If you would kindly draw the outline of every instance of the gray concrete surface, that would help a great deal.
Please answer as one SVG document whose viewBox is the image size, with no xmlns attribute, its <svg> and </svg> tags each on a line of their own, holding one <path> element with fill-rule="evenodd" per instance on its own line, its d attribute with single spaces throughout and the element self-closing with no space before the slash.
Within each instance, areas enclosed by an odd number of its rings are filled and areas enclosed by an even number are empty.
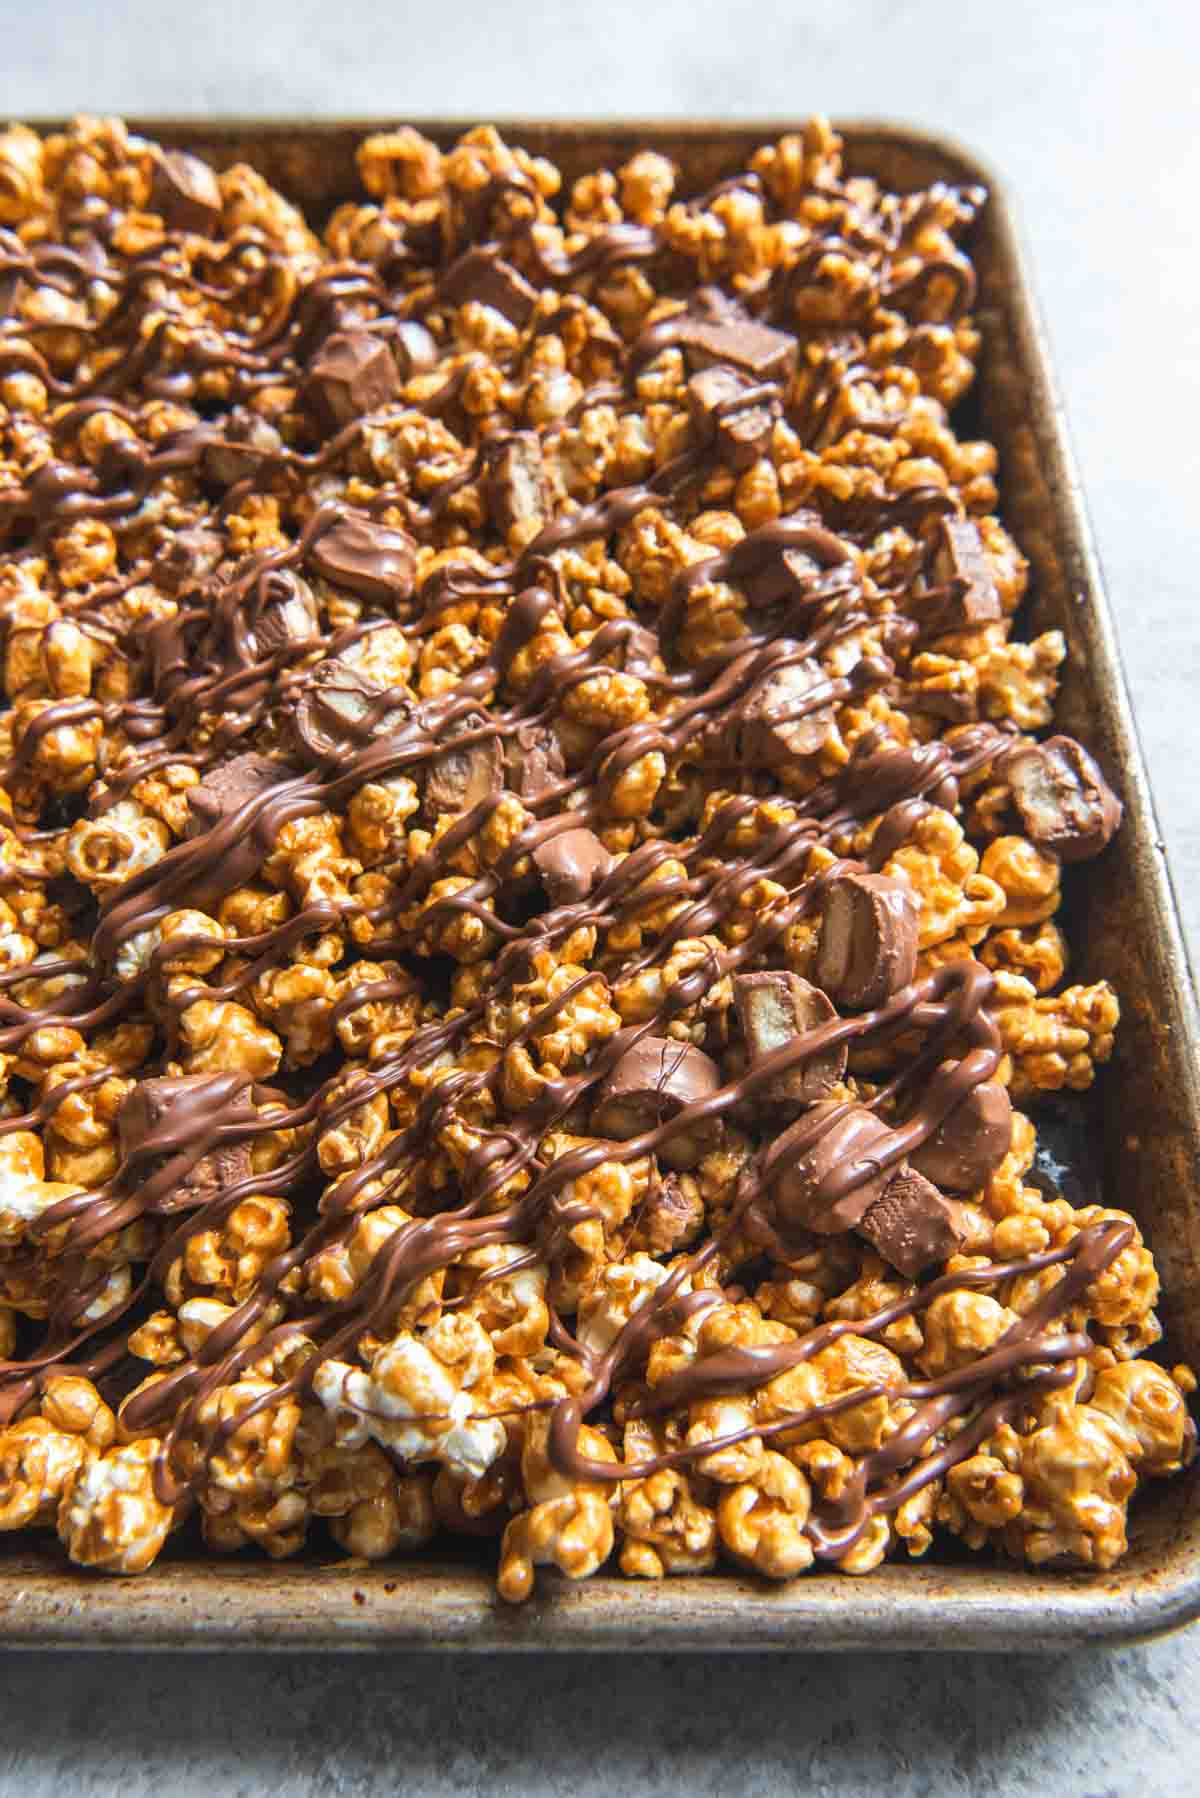
<svg viewBox="0 0 1200 1798">
<path fill-rule="evenodd" d="M 50 0 L 35 8 L 4 0 L 0 109 L 14 116 L 88 110 L 491 116 L 524 112 L 798 116 L 812 110 L 902 118 L 954 132 L 979 149 L 1013 184 L 1024 212 L 1185 918 L 1200 943 L 1200 803 L 1195 784 L 1200 635 L 1193 623 L 1200 339 L 1196 205 L 1200 152 L 1192 108 L 1200 13 L 1184 1 L 1115 5 L 1109 0 L 758 0 L 600 0 L 595 6 L 466 0 L 445 6 L 291 0 Z M 205 1659 L 11 1659 L 0 1662 L 0 1792 L 105 1794 L 420 1793 L 772 1793 L 1166 1798 L 1196 1792 L 1198 1631 L 1156 1645 L 1053 1664 L 1031 1659 L 738 1659 L 465 1662 Z"/>
</svg>

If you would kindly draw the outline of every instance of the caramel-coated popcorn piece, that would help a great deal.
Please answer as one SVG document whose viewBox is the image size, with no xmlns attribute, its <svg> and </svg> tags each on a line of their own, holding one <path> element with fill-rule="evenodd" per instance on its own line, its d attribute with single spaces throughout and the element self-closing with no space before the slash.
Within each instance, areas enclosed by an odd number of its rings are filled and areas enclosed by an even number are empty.
<svg viewBox="0 0 1200 1798">
<path fill-rule="evenodd" d="M 121 1445 L 96 1458 L 85 1460 L 68 1482 L 58 1508 L 57 1531 L 71 1559 L 80 1565 L 108 1572 L 131 1574 L 145 1571 L 157 1557 L 175 1520 L 172 1510 L 159 1501 L 153 1489 L 153 1468 L 160 1444 L 152 1438 Z"/>
<path fill-rule="evenodd" d="M 734 1557 L 773 1579 L 788 1579 L 812 1565 L 814 1551 L 803 1529 L 811 1507 L 811 1490 L 804 1474 L 780 1454 L 767 1453 L 754 1480 L 724 1490 L 718 1502 L 717 1519 L 721 1540 Z"/>
</svg>

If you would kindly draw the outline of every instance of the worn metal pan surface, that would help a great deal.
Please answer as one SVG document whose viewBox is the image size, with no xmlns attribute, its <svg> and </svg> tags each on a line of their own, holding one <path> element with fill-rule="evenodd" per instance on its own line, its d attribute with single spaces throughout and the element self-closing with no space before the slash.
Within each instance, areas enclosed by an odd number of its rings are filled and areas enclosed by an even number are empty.
<svg viewBox="0 0 1200 1798">
<path fill-rule="evenodd" d="M 1129 1556 L 1110 1574 L 1041 1572 L 972 1559 L 884 1567 L 863 1581 L 817 1573 L 779 1588 L 729 1574 L 654 1583 L 599 1576 L 578 1587 L 541 1575 L 536 1600 L 516 1611 L 495 1600 L 487 1571 L 467 1554 L 378 1567 L 189 1559 L 183 1550 L 134 1581 L 101 1581 L 66 1567 L 54 1545 L 30 1548 L 20 1536 L 0 1542 L 0 1644 L 14 1647 L 623 1650 L 637 1649 L 1055 1649 L 1155 1635 L 1200 1616 L 1200 1467 L 1184 1477 L 1151 1485 L 1135 1502 Z M 1105 762 L 1126 802 L 1126 823 L 1115 850 L 1076 875 L 1070 898 L 1075 978 L 1109 977 L 1119 986 L 1125 1011 L 1116 1055 L 1092 1095 L 1089 1129 L 1104 1198 L 1135 1213 L 1162 1270 L 1166 1357 L 1200 1361 L 1200 1059 L 1195 996 L 1142 759 L 1126 698 L 1108 608 L 1010 204 L 987 170 L 956 144 L 898 126 L 844 125 L 849 165 L 902 191 L 940 181 L 985 183 L 992 194 L 971 242 L 980 281 L 979 320 L 986 340 L 970 425 L 1000 448 L 1003 514 L 1034 567 L 1026 630 L 1062 629 L 1071 649 L 1058 715 Z M 356 191 L 354 146 L 377 122 L 259 123 L 157 120 L 136 127 L 167 143 L 196 150 L 221 167 L 245 159 L 316 218 Z M 673 156 L 694 192 L 743 167 L 751 150 L 794 124 L 507 122 L 504 135 L 554 158 L 569 178 L 648 145 Z M 422 122 L 421 128 L 444 145 L 461 133 L 461 123 Z"/>
</svg>

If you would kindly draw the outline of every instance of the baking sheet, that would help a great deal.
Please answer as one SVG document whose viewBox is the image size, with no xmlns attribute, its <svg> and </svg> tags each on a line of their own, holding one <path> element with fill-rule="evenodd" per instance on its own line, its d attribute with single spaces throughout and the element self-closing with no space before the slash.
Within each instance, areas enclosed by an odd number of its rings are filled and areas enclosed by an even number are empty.
<svg viewBox="0 0 1200 1798">
<path fill-rule="evenodd" d="M 469 1552 L 366 1567 L 337 1562 L 190 1559 L 170 1552 L 151 1572 L 129 1581 L 96 1579 L 66 1566 L 55 1543 L 0 1537 L 0 1645 L 12 1647 L 545 1650 L 815 1649 L 1055 1650 L 1157 1634 L 1200 1616 L 1200 1465 L 1185 1475 L 1149 1485 L 1134 1503 L 1128 1557 L 1112 1572 L 1042 1572 L 969 1558 L 884 1566 L 863 1581 L 832 1573 L 807 1575 L 781 1587 L 728 1573 L 653 1583 L 600 1575 L 578 1586 L 541 1570 L 535 1599 L 516 1610 L 495 1599 L 489 1571 Z M 1193 985 L 1098 567 L 1010 203 L 992 174 L 960 146 L 898 126 L 842 123 L 848 166 L 902 190 L 941 181 L 985 183 L 992 197 L 969 242 L 980 282 L 977 316 L 986 341 L 971 405 L 973 424 L 1000 449 L 1001 513 L 1032 563 L 1031 600 L 1022 615 L 1023 634 L 1061 628 L 1070 646 L 1057 721 L 1099 754 L 1127 805 L 1119 849 L 1069 876 L 1073 978 L 1109 977 L 1119 987 L 1124 1011 L 1114 1059 L 1101 1073 L 1090 1108 L 1104 1199 L 1134 1213 L 1161 1267 L 1166 1358 L 1200 1362 L 1200 1036 Z M 335 123 L 142 120 L 133 129 L 204 155 L 220 168 L 245 159 L 316 219 L 358 191 L 353 149 L 381 120 Z M 700 190 L 745 166 L 752 149 L 797 127 L 792 120 L 748 124 L 632 121 L 592 123 L 500 121 L 503 136 L 555 159 L 567 179 L 648 146 L 674 158 L 688 190 Z M 443 146 L 466 130 L 467 122 L 413 121 Z"/>
</svg>

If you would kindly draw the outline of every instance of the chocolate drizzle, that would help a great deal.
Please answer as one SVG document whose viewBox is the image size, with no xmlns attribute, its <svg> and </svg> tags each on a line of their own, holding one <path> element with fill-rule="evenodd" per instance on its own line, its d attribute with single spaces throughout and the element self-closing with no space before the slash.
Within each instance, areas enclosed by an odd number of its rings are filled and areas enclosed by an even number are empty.
<svg viewBox="0 0 1200 1798">
<path fill-rule="evenodd" d="M 491 997 L 511 997 L 535 955 L 579 931 L 626 929 L 664 863 L 683 865 L 654 892 L 680 909 L 623 974 L 659 972 L 679 942 L 718 934 L 763 880 L 784 894 L 744 935 L 666 985 L 653 1017 L 602 1044 L 579 1071 L 547 1079 L 534 1104 L 509 1117 L 501 1100 L 502 1063 L 483 1073 L 463 1065 L 423 1090 L 412 1121 L 297 1216 L 304 1227 L 196 1354 L 126 1402 L 127 1425 L 164 1434 L 156 1478 L 164 1501 L 184 1494 L 182 1442 L 195 1437 L 203 1455 L 384 1321 L 405 1291 L 475 1248 L 510 1244 L 526 1263 L 572 1208 L 571 1185 L 603 1164 L 674 1152 L 833 1051 L 920 1030 L 923 1047 L 866 1105 L 884 1123 L 880 1146 L 828 1168 L 817 1196 L 830 1211 L 918 1149 L 998 1069 L 1000 1040 L 987 1008 L 993 977 L 975 960 L 953 961 L 854 1015 L 833 1016 L 695 1098 L 682 1091 L 634 1136 L 585 1142 L 544 1165 L 541 1142 L 592 1105 L 640 1041 L 658 1041 L 717 981 L 780 961 L 787 931 L 817 914 L 830 883 L 865 864 L 831 857 L 858 823 L 882 815 L 865 865 L 878 870 L 934 804 L 955 806 L 960 784 L 1011 748 L 1011 732 L 983 724 L 914 748 L 864 737 L 842 772 L 821 778 L 746 850 L 734 842 L 759 805 L 755 773 L 683 842 L 666 830 L 615 859 L 599 840 L 621 777 L 651 754 L 676 770 L 729 743 L 788 668 L 786 726 L 899 684 L 905 620 L 887 653 L 863 654 L 836 675 L 821 660 L 873 623 L 858 540 L 871 532 L 806 508 L 772 520 L 678 573 L 663 606 L 602 622 L 584 645 L 544 657 L 523 685 L 512 677 L 524 649 L 565 611 L 562 551 L 613 538 L 647 509 L 683 513 L 721 462 L 721 427 L 752 408 L 820 446 L 843 394 L 873 379 L 861 338 L 825 345 L 796 393 L 795 307 L 830 253 L 869 257 L 873 304 L 961 317 L 974 293 L 967 261 L 915 262 L 909 244 L 920 215 L 851 216 L 737 303 L 713 289 L 603 346 L 620 366 L 589 386 L 565 420 L 482 436 L 432 488 L 334 491 L 376 416 L 410 406 L 470 429 L 463 398 L 480 359 L 452 351 L 445 315 L 479 303 L 534 339 L 564 288 L 666 256 L 658 228 L 608 224 L 559 249 L 510 201 L 530 198 L 522 177 L 490 186 L 441 238 L 436 271 L 403 241 L 378 265 L 346 260 L 295 271 L 286 253 L 243 233 L 209 244 L 218 190 L 186 159 L 166 157 L 155 187 L 168 235 L 155 250 L 120 257 L 111 246 L 117 218 L 98 219 L 94 254 L 0 234 L 0 281 L 48 288 L 73 304 L 98 280 L 116 296 L 104 321 L 61 324 L 82 346 L 69 379 L 40 322 L 10 313 L 0 329 L 0 374 L 35 374 L 54 402 L 50 439 L 65 447 L 100 413 L 126 425 L 92 467 L 50 456 L 0 495 L 0 529 L 16 562 L 37 557 L 64 527 L 90 520 L 128 529 L 164 483 L 190 483 L 209 510 L 186 531 L 150 533 L 115 587 L 86 593 L 70 616 L 94 641 L 115 635 L 111 600 L 144 577 L 176 603 L 119 638 L 138 678 L 129 699 L 58 699 L 23 726 L 3 775 L 27 775 L 52 731 L 100 721 L 111 753 L 86 803 L 96 821 L 162 768 L 195 768 L 204 779 L 187 835 L 101 901 L 86 965 L 63 960 L 1 977 L 0 1050 L 14 1051 L 49 1022 L 84 1031 L 146 1015 L 173 959 L 207 949 L 235 959 L 227 981 L 157 999 L 167 1064 L 193 998 L 232 999 L 321 933 L 369 925 L 370 956 L 419 957 L 433 927 L 470 918 L 496 938 Z M 51 1370 L 121 1371 L 129 1317 L 196 1230 L 216 1228 L 246 1194 L 311 1195 L 322 1187 L 316 1136 L 442 1058 L 460 1058 L 485 1016 L 482 1001 L 418 1026 L 347 1087 L 340 1069 L 291 1102 L 237 1075 L 165 1077 L 111 1180 L 52 1205 L 32 1231 L 55 1241 L 63 1272 L 39 1350 L 0 1367 L 0 1416 L 15 1415 Z M 1129 1227 L 1104 1222 L 1053 1253 L 944 1275 L 867 1320 L 825 1324 L 782 1346 L 709 1353 L 631 1403 L 634 1416 L 761 1386 L 849 1332 L 875 1334 L 946 1293 L 1061 1265 L 1062 1277 L 987 1355 L 954 1374 L 893 1389 L 916 1409 L 886 1446 L 860 1458 L 842 1498 L 819 1506 L 808 1528 L 817 1554 L 832 1559 L 1039 1393 L 1067 1383 L 1088 1340 L 1056 1325 L 1128 1242 Z M 639 378 L 674 351 L 737 371 L 730 393 L 648 477 L 557 509 L 514 558 L 494 544 L 485 566 L 428 554 L 465 489 L 489 481 L 514 442 L 530 457 L 594 408 L 634 409 Z M 281 924 L 249 935 L 151 941 L 136 975 L 118 978 L 120 954 L 181 906 L 209 910 L 259 876 L 283 829 L 403 774 L 417 782 L 435 834 L 382 901 L 308 900 Z M 550 1454 L 568 1476 L 610 1482 L 697 1461 L 723 1444 L 709 1441 L 616 1467 L 581 1452 L 580 1429 L 621 1383 L 639 1379 L 652 1343 L 710 1300 L 686 1284 L 717 1263 L 742 1229 L 786 1260 L 789 1226 L 774 1193 L 778 1167 L 765 1144 L 743 1170 L 736 1206 L 716 1234 L 677 1265 L 602 1356 L 590 1354 L 555 1316 L 553 1338 L 585 1366 L 586 1390 L 552 1404 Z M 397 1228 L 350 1300 L 312 1309 L 289 1278 L 381 1204 L 399 1200 L 438 1132 L 483 1097 L 502 1118 L 464 1157 L 452 1203 Z M 458 606 L 487 603 L 504 610 L 486 659 L 433 699 L 379 687 L 355 659 L 374 631 L 398 624 L 417 648 Z M 663 702 L 657 715 L 604 732 L 567 767 L 553 732 L 572 693 L 611 670 L 634 672 Z M 146 1281 L 97 1323 L 66 1277 L 103 1238 L 144 1221 L 157 1230 Z M 200 1400 L 297 1332 L 316 1346 L 303 1368 L 226 1424 L 200 1430 Z M 506 765 L 526 818 L 499 858 L 430 905 L 428 895 L 493 813 Z M 297 500 L 303 524 L 285 546 L 228 555 L 228 518 L 252 495 Z M 697 598 L 719 583 L 745 600 L 745 631 L 700 662 L 682 654 Z M 191 290 L 250 320 L 246 328 L 144 329 L 157 296 Z M 301 388 L 322 440 L 300 449 L 253 411 L 254 398 L 277 384 Z M 333 1006 L 332 1025 L 410 991 L 407 972 L 354 983 Z M 937 518 L 949 502 L 937 489 L 882 503 L 870 529 Z M 29 1113 L 0 1119 L 0 1134 L 50 1122 L 59 1104 L 105 1079 L 104 1069 L 63 1083 Z M 216 379 L 222 403 L 152 439 L 148 417 L 164 398 L 182 409 Z M 268 1130 L 296 1131 L 289 1154 L 268 1172 L 249 1173 L 246 1145 Z M 721 1440 L 777 1436 L 873 1395 L 871 1389 Z M 509 1044 L 529 1045 L 588 981 L 545 1002 Z M 792 1127 L 789 1154 L 828 1131 L 847 1108 L 833 1104 Z M 251 754 L 257 778 L 223 805 L 217 775 Z M 58 977 L 61 990 L 36 1009 L 10 996 L 24 979 Z M 744 173 L 712 189 L 699 206 L 736 187 L 772 205 L 760 176 Z M 355 622 L 331 629 L 328 590 L 358 602 Z M 780 739 L 795 760 L 819 749 L 821 730 Z M 528 918 L 529 865 L 542 871 L 545 905 Z"/>
</svg>

